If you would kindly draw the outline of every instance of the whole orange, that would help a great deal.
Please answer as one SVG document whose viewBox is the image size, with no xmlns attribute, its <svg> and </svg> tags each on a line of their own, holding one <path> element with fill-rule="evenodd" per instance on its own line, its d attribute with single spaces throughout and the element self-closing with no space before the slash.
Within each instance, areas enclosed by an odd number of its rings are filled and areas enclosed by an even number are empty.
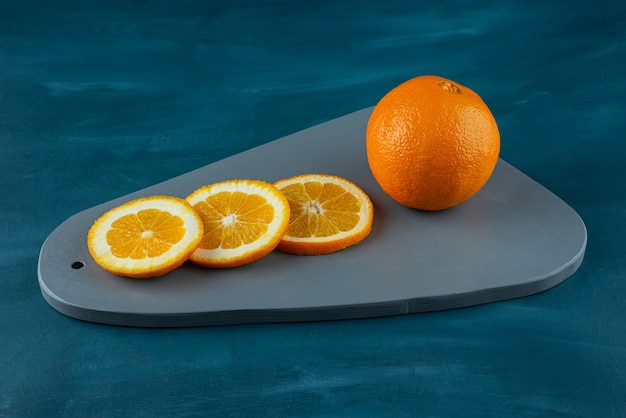
<svg viewBox="0 0 626 418">
<path fill-rule="evenodd" d="M 376 105 L 369 119 L 366 134 L 367 158 L 372 173 L 384 192 L 403 205 L 423 210 L 440 210 L 454 206 L 470 198 L 482 188 L 491 176 L 498 159 L 500 148 L 500 135 L 494 116 L 479 95 L 470 89 L 450 80 L 436 76 L 419 76 L 404 82 L 387 93 Z"/>
</svg>

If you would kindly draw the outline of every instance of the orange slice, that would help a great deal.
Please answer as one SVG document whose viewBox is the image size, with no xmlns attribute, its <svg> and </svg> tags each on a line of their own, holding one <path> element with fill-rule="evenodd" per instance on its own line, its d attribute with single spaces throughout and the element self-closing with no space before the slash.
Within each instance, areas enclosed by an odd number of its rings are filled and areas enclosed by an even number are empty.
<svg viewBox="0 0 626 418">
<path fill-rule="evenodd" d="M 189 259 L 193 262 L 206 267 L 234 267 L 252 262 L 268 254 L 277 246 L 287 227 L 289 219 L 289 204 L 283 195 L 273 185 L 257 180 L 229 180 L 201 187 L 186 198 L 202 219 L 204 227 L 204 235 L 199 246 Z"/>
<path fill-rule="evenodd" d="M 304 174 L 276 182 L 275 186 L 284 194 L 289 202 L 291 214 L 288 229 L 277 248 L 284 252 L 301 255 L 320 255 L 338 251 L 360 242 L 370 233 L 373 221 L 373 206 L 368 196 L 358 186 L 341 177 L 321 174 Z"/>
<path fill-rule="evenodd" d="M 201 219 L 187 202 L 179 198 L 167 196 L 153 196 L 133 200 L 108 211 L 95 221 L 88 233 L 88 248 L 96 263 L 105 269 L 117 275 L 139 278 L 159 276 L 171 271 L 185 262 L 198 245 L 202 236 L 203 228 Z"/>
</svg>

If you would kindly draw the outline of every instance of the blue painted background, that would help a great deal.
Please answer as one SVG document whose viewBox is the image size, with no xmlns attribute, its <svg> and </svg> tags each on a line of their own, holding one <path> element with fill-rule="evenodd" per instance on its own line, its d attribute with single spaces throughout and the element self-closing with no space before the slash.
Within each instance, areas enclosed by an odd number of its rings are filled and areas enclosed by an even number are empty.
<svg viewBox="0 0 626 418">
<path fill-rule="evenodd" d="M 542 416 L 618 417 L 626 415 L 626 202 L 626 3 L 617 1 L 333 1 L 105 1 L 0 1 L 0 272 L 0 416 L 369 416 L 381 417 Z M 372 105 L 396 84 L 420 74 L 441 74 L 475 90 L 485 99 L 499 122 L 502 138 L 502 157 L 551 190 L 578 211 L 587 225 L 589 237 L 586 259 L 576 274 L 557 287 L 532 297 L 452 311 L 368 320 L 182 329 L 134 329 L 91 324 L 65 317 L 48 306 L 39 292 L 36 267 L 39 249 L 50 231 L 74 213 L 296 131 Z"/>
</svg>

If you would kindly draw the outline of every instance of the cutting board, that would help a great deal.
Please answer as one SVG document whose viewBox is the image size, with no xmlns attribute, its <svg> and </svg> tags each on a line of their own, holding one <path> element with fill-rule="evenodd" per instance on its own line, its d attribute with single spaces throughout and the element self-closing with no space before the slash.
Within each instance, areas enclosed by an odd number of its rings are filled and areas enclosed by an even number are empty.
<svg viewBox="0 0 626 418">
<path fill-rule="evenodd" d="M 490 181 L 473 198 L 453 208 L 436 212 L 424 212 L 403 207 L 384 194 L 370 173 L 365 154 L 365 130 L 372 108 L 367 108 L 268 143 L 128 195 L 123 196 L 73 215 L 55 229 L 42 244 L 38 265 L 38 278 L 43 297 L 54 309 L 73 318 L 105 324 L 146 327 L 179 327 L 235 324 L 354 319 L 446 310 L 528 296 L 551 288 L 571 276 L 581 265 L 586 247 L 587 235 L 584 223 L 575 211 L 551 192 L 503 160 L 499 160 Z M 339 252 L 321 256 L 295 256 L 275 251 L 257 262 L 230 269 L 206 269 L 188 263 L 161 278 L 133 279 L 115 276 L 100 268 L 92 259 L 86 245 L 87 232 L 94 220 L 110 209 L 134 198 L 157 194 L 184 197 L 200 186 L 227 179 L 246 178 L 274 181 L 302 173 L 327 173 L 345 177 L 360 186 L 372 198 L 375 214 L 372 232 L 362 243 Z"/>
</svg>

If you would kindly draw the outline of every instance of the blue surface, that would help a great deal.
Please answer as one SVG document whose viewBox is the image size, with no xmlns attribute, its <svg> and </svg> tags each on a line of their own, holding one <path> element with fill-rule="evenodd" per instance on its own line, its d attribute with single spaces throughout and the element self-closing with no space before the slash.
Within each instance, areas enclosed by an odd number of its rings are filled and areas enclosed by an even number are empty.
<svg viewBox="0 0 626 418">
<path fill-rule="evenodd" d="M 0 416 L 356 416 L 589 416 L 624 417 L 626 401 L 626 140 L 626 4 L 622 2 L 520 1 L 505 2 L 323 1 L 300 5 L 280 1 L 186 2 L 0 2 L 0 29 L 0 209 Z M 419 74 L 440 74 L 474 89 L 487 101 L 500 125 L 503 158 L 554 192 L 583 217 L 589 236 L 586 258 L 578 272 L 559 286 L 535 296 L 459 310 L 370 320 L 178 329 L 135 329 L 85 323 L 59 314 L 43 301 L 37 282 L 37 256 L 44 239 L 61 222 L 78 211 L 184 173 L 240 151 L 373 104 L 396 84 Z"/>
</svg>

